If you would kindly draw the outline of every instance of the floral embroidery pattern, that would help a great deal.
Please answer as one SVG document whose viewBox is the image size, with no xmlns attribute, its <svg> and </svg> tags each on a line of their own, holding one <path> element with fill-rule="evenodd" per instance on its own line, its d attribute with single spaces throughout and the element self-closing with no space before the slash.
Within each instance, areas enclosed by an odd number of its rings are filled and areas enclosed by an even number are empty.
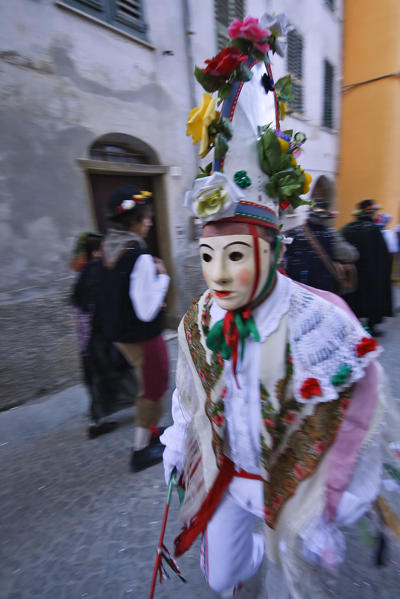
<svg viewBox="0 0 400 599">
<path fill-rule="evenodd" d="M 376 340 L 374 338 L 370 337 L 363 337 L 360 342 L 357 346 L 356 348 L 356 352 L 358 357 L 361 357 L 368 353 L 373 351 L 377 348 L 378 344 Z"/>
<path fill-rule="evenodd" d="M 184 326 L 190 354 L 201 381 L 206 394 L 205 411 L 210 421 L 212 428 L 212 445 L 216 457 L 218 468 L 222 464 L 223 444 L 225 432 L 224 399 L 226 394 L 226 387 L 224 387 L 220 395 L 216 401 L 212 400 L 211 394 L 224 368 L 224 362 L 218 354 L 214 352 L 211 358 L 211 362 L 207 362 L 206 356 L 206 352 L 202 344 L 200 330 L 198 324 L 198 315 L 199 311 L 198 300 L 195 300 L 186 313 L 184 319 Z M 201 314 L 201 322 L 202 330 L 204 334 L 209 330 L 210 316 L 210 306 L 212 299 L 212 294 L 208 293 L 205 299 L 204 307 Z"/>
<path fill-rule="evenodd" d="M 268 469 L 269 475 L 269 482 L 264 482 L 265 510 L 265 521 L 273 529 L 284 503 L 296 492 L 298 484 L 314 472 L 320 461 L 333 442 L 339 429 L 349 403 L 352 390 L 351 386 L 341 393 L 339 399 L 330 402 L 320 403 L 316 406 L 313 414 L 304 418 L 300 426 L 288 439 L 284 450 Z"/>
<path fill-rule="evenodd" d="M 214 402 L 211 399 L 208 403 L 207 408 L 207 412 L 208 416 L 217 427 L 222 427 L 225 423 L 225 419 L 224 412 L 225 408 L 224 403 L 224 399 L 226 395 L 227 389 L 228 388 L 224 387 L 218 400 Z"/>
<path fill-rule="evenodd" d="M 276 383 L 275 389 L 276 395 L 280 403 L 282 404 L 285 398 L 285 394 L 288 384 L 288 383 L 291 378 L 293 374 L 293 361 L 289 344 L 287 344 L 286 349 L 286 362 L 285 366 L 286 368 L 286 372 L 285 376 Z"/>
<path fill-rule="evenodd" d="M 189 349 L 193 362 L 200 377 L 206 393 L 208 393 L 213 389 L 223 370 L 223 364 L 216 353 L 212 354 L 211 363 L 207 362 L 205 349 L 201 341 L 200 331 L 198 325 L 198 303 L 196 300 L 188 310 L 184 318 L 184 326 Z M 209 325 L 210 316 L 209 313 L 209 302 L 207 306 L 203 325 L 203 316 L 202 318 L 203 332 Z"/>
</svg>

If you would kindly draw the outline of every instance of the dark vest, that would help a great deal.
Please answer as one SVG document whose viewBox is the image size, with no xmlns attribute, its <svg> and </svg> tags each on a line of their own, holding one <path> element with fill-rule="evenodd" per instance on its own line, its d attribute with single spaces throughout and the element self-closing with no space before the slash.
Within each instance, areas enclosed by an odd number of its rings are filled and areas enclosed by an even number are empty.
<svg viewBox="0 0 400 599">
<path fill-rule="evenodd" d="M 148 252 L 140 249 L 139 245 L 133 242 L 117 262 L 111 270 L 103 266 L 100 306 L 100 313 L 104 336 L 111 341 L 127 343 L 142 342 L 160 335 L 163 328 L 163 315 L 161 310 L 151 322 L 145 322 L 139 319 L 135 312 L 129 295 L 130 275 L 139 256 Z"/>
</svg>

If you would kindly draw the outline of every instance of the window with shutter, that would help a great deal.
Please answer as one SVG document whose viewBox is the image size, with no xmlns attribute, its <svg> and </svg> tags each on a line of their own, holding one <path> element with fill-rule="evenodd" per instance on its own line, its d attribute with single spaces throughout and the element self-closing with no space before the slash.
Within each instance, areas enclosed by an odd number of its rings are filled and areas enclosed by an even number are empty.
<svg viewBox="0 0 400 599">
<path fill-rule="evenodd" d="M 143 0 L 63 0 L 63 3 L 79 9 L 84 12 L 128 33 L 134 34 L 146 40 L 146 33 L 147 27 L 144 19 L 143 8 Z"/>
<path fill-rule="evenodd" d="M 294 30 L 288 31 L 287 40 L 287 69 L 291 76 L 292 80 L 292 90 L 295 98 L 289 103 L 291 108 L 295 111 L 299 112 L 303 112 L 303 85 L 302 81 L 303 71 L 303 39 L 301 35 Z"/>
<path fill-rule="evenodd" d="M 334 72 L 334 68 L 330 62 L 324 59 L 324 78 L 323 101 L 322 125 L 328 128 L 333 128 L 333 100 Z"/>
<path fill-rule="evenodd" d="M 217 47 L 218 53 L 230 40 L 227 31 L 228 27 L 235 18 L 244 19 L 245 4 L 244 0 L 215 0 L 214 4 L 215 10 L 216 33 L 217 39 Z"/>
<path fill-rule="evenodd" d="M 116 21 L 139 31 L 144 32 L 146 28 L 143 17 L 142 4 L 141 0 L 115 0 L 115 17 Z"/>
</svg>

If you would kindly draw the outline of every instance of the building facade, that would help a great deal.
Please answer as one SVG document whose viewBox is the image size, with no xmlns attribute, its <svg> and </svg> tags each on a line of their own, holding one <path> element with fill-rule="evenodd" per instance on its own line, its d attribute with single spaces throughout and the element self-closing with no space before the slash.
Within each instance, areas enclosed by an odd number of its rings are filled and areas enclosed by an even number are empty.
<svg viewBox="0 0 400 599">
<path fill-rule="evenodd" d="M 400 3 L 396 0 L 387 0 L 379 4 L 369 0 L 364 0 L 362 12 L 357 0 L 347 0 L 345 4 L 341 148 L 340 153 L 340 168 L 338 184 L 340 213 L 338 222 L 340 226 L 352 219 L 351 214 L 356 204 L 365 199 L 374 199 L 385 212 L 393 215 L 391 226 L 400 223 L 400 177 L 399 173 L 400 153 L 400 39 L 398 34 L 400 27 Z"/>
<path fill-rule="evenodd" d="M 203 91 L 193 78 L 193 68 L 215 53 L 226 36 L 226 25 L 236 16 L 260 16 L 265 12 L 285 12 L 293 28 L 288 41 L 289 58 L 274 58 L 273 68 L 276 78 L 290 70 L 296 85 L 295 112 L 285 120 L 284 127 L 304 131 L 309 139 L 301 164 L 317 181 L 322 176 L 334 185 L 336 175 L 341 61 L 341 3 L 323 0 L 271 0 L 263 1 L 203 0 L 201 6 L 194 0 L 20 0 L 0 5 L 1 41 L 0 59 L 2 82 L 0 89 L 1 147 L 2 171 L 0 209 L 1 277 L 0 286 L 0 310 L 3 332 L 0 343 L 2 388 L 0 410 L 77 382 L 80 378 L 74 322 L 68 298 L 73 280 L 68 264 L 75 237 L 84 230 L 104 230 L 103 206 L 111 190 L 121 183 L 134 182 L 153 191 L 155 223 L 151 245 L 166 263 L 172 282 L 167 301 L 168 326 L 174 327 L 193 296 L 204 288 L 198 260 L 195 222 L 183 211 L 183 197 L 199 167 L 198 150 L 184 133 L 188 111 L 198 103 Z"/>
</svg>

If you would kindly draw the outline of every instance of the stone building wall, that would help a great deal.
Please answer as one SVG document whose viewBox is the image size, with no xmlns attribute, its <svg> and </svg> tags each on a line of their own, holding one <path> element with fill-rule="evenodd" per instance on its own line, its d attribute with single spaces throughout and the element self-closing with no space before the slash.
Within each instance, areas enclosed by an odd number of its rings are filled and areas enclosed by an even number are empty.
<svg viewBox="0 0 400 599">
<path fill-rule="evenodd" d="M 0 5 L 0 69 L 2 80 L 0 88 L 0 272 L 0 321 L 3 327 L 0 342 L 0 409 L 4 409 L 76 382 L 80 376 L 72 311 L 66 301 L 75 277 L 67 267 L 74 240 L 79 233 L 95 228 L 88 177 L 81 164 L 90 158 L 89 149 L 95 140 L 110 134 L 122 134 L 139 140 L 151 150 L 162 169 L 155 179 L 157 228 L 161 255 L 172 277 L 167 309 L 168 325 L 174 328 L 192 298 L 204 289 L 190 219 L 182 208 L 184 192 L 190 187 L 199 163 L 197 149 L 185 134 L 187 113 L 199 100 L 203 91 L 192 76 L 194 64 L 202 65 L 216 50 L 213 0 L 202 0 L 200 10 L 198 0 L 144 0 L 148 34 L 146 43 L 99 24 L 65 7 L 63 2 L 55 0 L 19 0 Z M 309 162 L 326 153 L 325 163 L 331 170 L 335 159 L 334 138 L 315 141 Z M 248 0 L 247 14 L 258 15 L 280 3 Z M 310 121 L 310 126 L 315 137 L 318 128 Z M 284 10 L 297 3 L 285 2 Z M 285 67 L 278 59 L 276 69 Z M 302 18 L 296 9 L 296 20 Z"/>
</svg>

